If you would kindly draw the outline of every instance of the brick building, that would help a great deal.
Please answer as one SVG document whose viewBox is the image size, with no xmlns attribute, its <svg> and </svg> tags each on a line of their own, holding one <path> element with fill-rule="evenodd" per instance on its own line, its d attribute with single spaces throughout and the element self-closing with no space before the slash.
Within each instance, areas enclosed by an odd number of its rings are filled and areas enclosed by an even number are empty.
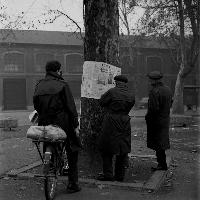
<svg viewBox="0 0 200 200">
<path fill-rule="evenodd" d="M 64 79 L 68 81 L 74 95 L 76 99 L 80 98 L 80 89 L 82 72 L 83 58 L 83 42 L 79 34 L 63 32 L 46 31 L 14 30 L 0 30 L 0 110 L 24 110 L 32 108 L 32 97 L 35 85 L 39 79 L 44 78 L 45 64 L 48 60 L 56 59 L 61 62 Z M 147 80 L 146 75 L 149 71 L 158 69 L 162 71 L 165 75 L 164 81 L 174 90 L 174 87 L 178 70 L 170 58 L 169 50 L 162 44 L 148 40 L 144 40 L 133 47 L 133 64 L 130 64 L 130 58 L 127 45 L 121 39 L 120 48 L 120 53 L 122 73 L 128 75 L 130 81 L 130 85 L 133 89 L 133 73 L 137 76 L 138 93 L 140 98 L 147 96 Z M 186 85 L 196 85 L 197 81 L 199 78 L 199 74 L 194 71 L 186 81 Z M 185 97 L 186 103 L 197 104 L 194 94 Z"/>
</svg>

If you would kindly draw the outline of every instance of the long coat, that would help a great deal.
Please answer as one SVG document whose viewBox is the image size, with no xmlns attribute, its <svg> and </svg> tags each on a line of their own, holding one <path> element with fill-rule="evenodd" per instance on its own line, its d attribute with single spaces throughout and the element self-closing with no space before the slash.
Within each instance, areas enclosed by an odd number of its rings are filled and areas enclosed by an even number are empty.
<svg viewBox="0 0 200 200">
<path fill-rule="evenodd" d="M 159 82 L 159 83 L 155 85 L 151 91 L 149 93 L 148 108 L 147 113 L 145 117 L 147 126 L 147 147 L 152 149 L 155 150 L 161 149 L 165 150 L 170 148 L 169 135 L 170 114 L 170 109 L 172 101 L 172 93 L 169 87 L 165 86 L 163 83 Z"/>
<path fill-rule="evenodd" d="M 122 84 L 121 84 L 109 90 L 104 94 L 102 96 L 100 100 L 100 106 L 105 107 L 106 113 L 103 120 L 101 134 L 99 140 L 99 148 L 100 152 L 104 153 L 113 154 L 125 154 L 130 152 L 131 150 L 131 131 L 130 118 L 128 114 L 135 102 L 134 95 L 131 95 L 126 85 Z"/>
<path fill-rule="evenodd" d="M 79 149 L 79 142 L 76 137 L 74 130 L 79 124 L 78 120 L 78 116 L 74 100 L 70 89 L 67 83 L 56 73 L 52 72 L 48 72 L 45 78 L 39 81 L 36 86 L 33 98 L 34 109 L 38 112 L 39 116 L 38 125 L 43 125 L 43 126 L 47 125 L 52 124 L 56 125 L 62 128 L 67 134 L 68 141 L 73 151 L 74 150 Z"/>
</svg>

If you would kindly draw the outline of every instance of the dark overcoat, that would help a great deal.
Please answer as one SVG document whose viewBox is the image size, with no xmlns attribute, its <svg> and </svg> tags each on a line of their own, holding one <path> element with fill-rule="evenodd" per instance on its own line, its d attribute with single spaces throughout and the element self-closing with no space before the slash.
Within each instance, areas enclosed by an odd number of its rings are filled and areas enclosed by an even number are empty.
<svg viewBox="0 0 200 200">
<path fill-rule="evenodd" d="M 67 133 L 68 141 L 73 151 L 74 150 L 79 149 L 79 144 L 76 137 L 74 130 L 79 124 L 78 120 L 78 116 L 73 96 L 67 82 L 65 82 L 61 76 L 54 72 L 48 72 L 45 78 L 39 81 L 36 86 L 33 98 L 34 109 L 38 112 L 39 116 L 38 125 L 43 125 L 43 126 L 51 124 L 56 125 L 60 127 Z"/>
<path fill-rule="evenodd" d="M 122 83 L 115 87 L 109 90 L 104 94 L 101 97 L 100 101 L 100 105 L 105 108 L 106 112 L 103 119 L 102 128 L 101 134 L 99 140 L 99 148 L 100 152 L 104 153 L 113 154 L 125 154 L 130 152 L 131 150 L 131 131 L 130 118 L 128 114 L 131 109 L 134 105 L 135 102 L 134 95 L 131 95 L 126 85 Z"/>
<path fill-rule="evenodd" d="M 170 112 L 170 108 L 172 103 L 172 94 L 171 89 L 163 84 L 163 83 L 160 82 L 155 85 L 154 85 L 152 91 L 151 89 L 149 93 L 148 108 L 145 118 L 147 126 L 147 147 L 152 149 L 155 150 L 161 149 L 165 150 L 170 148 L 169 137 Z"/>
</svg>

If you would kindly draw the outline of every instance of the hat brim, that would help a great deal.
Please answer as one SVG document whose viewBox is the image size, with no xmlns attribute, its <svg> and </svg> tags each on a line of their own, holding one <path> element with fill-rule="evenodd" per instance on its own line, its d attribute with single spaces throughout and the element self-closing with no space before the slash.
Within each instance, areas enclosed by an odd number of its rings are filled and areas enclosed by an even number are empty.
<svg viewBox="0 0 200 200">
<path fill-rule="evenodd" d="M 153 77 L 148 74 L 146 76 L 150 79 L 154 80 L 158 80 L 163 78 L 163 75 L 157 76 L 158 77 Z"/>
</svg>

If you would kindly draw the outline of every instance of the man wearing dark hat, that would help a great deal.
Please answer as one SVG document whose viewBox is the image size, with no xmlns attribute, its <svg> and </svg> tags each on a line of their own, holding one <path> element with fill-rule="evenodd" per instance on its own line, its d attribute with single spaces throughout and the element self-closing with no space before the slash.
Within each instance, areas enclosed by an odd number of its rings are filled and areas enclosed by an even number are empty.
<svg viewBox="0 0 200 200">
<path fill-rule="evenodd" d="M 128 80 L 124 75 L 119 75 L 114 77 L 116 85 L 115 87 L 110 89 L 100 97 L 100 105 L 105 108 L 105 113 L 102 125 L 102 131 L 99 140 L 99 149 L 101 153 L 103 162 L 103 174 L 98 175 L 97 179 L 103 181 L 112 181 L 114 180 L 119 181 L 123 181 L 125 173 L 125 170 L 127 159 L 128 154 L 131 150 L 131 129 L 129 113 L 131 109 L 134 105 L 135 101 L 134 95 L 129 91 L 127 84 Z M 115 168 L 114 177 L 113 172 L 112 160 L 114 155 L 116 155 Z"/>
<path fill-rule="evenodd" d="M 156 151 L 156 155 L 158 164 L 156 168 L 152 168 L 152 170 L 167 170 L 167 167 L 165 150 L 170 148 L 169 137 L 169 133 L 170 113 L 170 109 L 172 102 L 172 94 L 171 89 L 163 84 L 162 80 L 163 74 L 158 71 L 153 71 L 148 74 L 149 82 L 152 88 L 150 89 L 148 102 L 148 106 L 147 113 L 145 117 L 146 122 L 147 126 L 147 147 L 152 149 Z"/>
<path fill-rule="evenodd" d="M 51 124 L 56 125 L 62 128 L 67 134 L 67 154 L 69 167 L 68 180 L 68 185 L 67 189 L 69 193 L 77 192 L 81 190 L 80 186 L 78 184 L 78 169 L 77 165 L 78 159 L 78 151 L 80 148 L 80 144 L 78 143 L 79 131 L 79 127 L 78 116 L 73 96 L 69 87 L 68 83 L 63 80 L 62 76 L 61 65 L 58 61 L 54 60 L 46 63 L 46 74 L 45 78 L 39 81 L 36 86 L 33 98 L 34 109 L 39 113 L 38 125 L 45 126 Z M 51 151 L 47 151 L 47 147 L 45 145 L 45 153 L 51 153 Z"/>
</svg>

